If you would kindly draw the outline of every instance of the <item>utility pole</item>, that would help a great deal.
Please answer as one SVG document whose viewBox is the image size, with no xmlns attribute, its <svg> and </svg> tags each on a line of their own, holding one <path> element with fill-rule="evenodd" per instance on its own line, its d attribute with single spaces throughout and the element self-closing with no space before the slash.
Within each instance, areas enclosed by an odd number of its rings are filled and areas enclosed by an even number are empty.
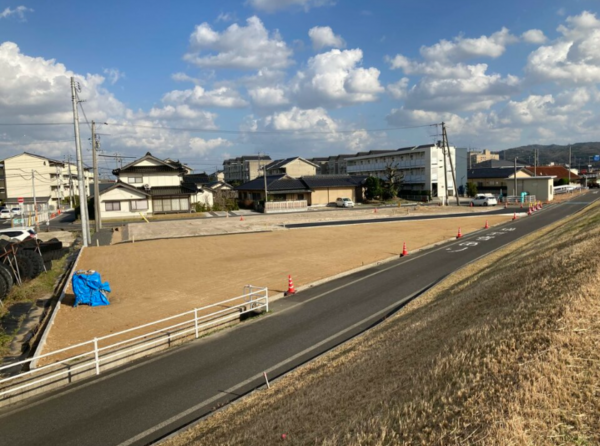
<svg viewBox="0 0 600 446">
<path fill-rule="evenodd" d="M 460 201 L 457 188 L 456 177 L 449 145 L 448 140 L 447 133 L 444 122 L 442 122 L 442 126 L 443 142 L 448 151 L 448 155 L 450 163 L 451 170 L 453 182 L 453 186 L 454 194 L 456 198 L 457 206 L 460 206 Z M 445 171 L 445 181 L 447 178 L 447 174 Z M 446 192 L 448 189 L 446 185 Z"/>
<path fill-rule="evenodd" d="M 538 155 L 538 149 L 534 149 L 534 177 L 537 177 L 537 173 Z"/>
<path fill-rule="evenodd" d="M 97 157 L 96 125 L 92 119 L 91 126 L 91 134 L 92 146 L 93 164 L 94 186 L 94 199 L 95 221 L 95 229 L 98 233 L 102 227 L 101 222 L 100 195 L 99 197 L 99 179 Z"/>
<path fill-rule="evenodd" d="M 515 157 L 514 160 L 514 195 L 516 198 L 518 193 L 517 174 L 517 157 Z"/>
<path fill-rule="evenodd" d="M 38 224 L 37 205 L 35 187 L 35 172 L 32 168 L 31 174 L 32 172 L 32 192 L 33 196 L 34 216 L 34 224 L 37 230 L 38 228 Z"/>
<path fill-rule="evenodd" d="M 265 159 L 265 164 L 263 165 L 260 151 L 258 155 L 259 157 L 259 164 L 260 164 L 263 171 L 264 187 L 265 196 L 264 213 L 266 213 L 266 207 L 268 199 L 267 180 L 266 164 L 266 160 Z"/>
<path fill-rule="evenodd" d="M 89 224 L 87 212 L 87 203 L 84 176 L 84 171 L 81 147 L 79 127 L 77 97 L 74 77 L 71 77 L 71 90 L 73 111 L 74 127 L 76 151 L 77 171 L 78 179 L 80 212 L 81 216 L 82 232 L 83 246 L 88 247 L 90 235 L 89 232 Z"/>
<path fill-rule="evenodd" d="M 447 176 L 446 156 L 446 152 L 445 145 L 442 141 L 443 163 L 443 170 L 444 186 L 445 190 L 443 198 L 443 206 L 447 206 L 448 204 L 448 197 Z M 438 184 L 440 182 L 438 177 Z"/>
</svg>

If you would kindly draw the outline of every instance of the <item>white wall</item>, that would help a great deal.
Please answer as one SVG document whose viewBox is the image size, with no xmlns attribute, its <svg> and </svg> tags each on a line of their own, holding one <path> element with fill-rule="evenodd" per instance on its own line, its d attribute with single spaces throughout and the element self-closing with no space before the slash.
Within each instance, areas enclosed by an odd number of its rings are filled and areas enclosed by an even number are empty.
<svg viewBox="0 0 600 446">
<path fill-rule="evenodd" d="M 214 203 L 214 193 L 207 190 L 201 190 L 203 191 L 199 191 L 197 195 L 192 195 L 191 198 L 191 202 L 192 204 L 199 203 L 207 205 L 211 207 L 211 209 Z"/>
<path fill-rule="evenodd" d="M 123 173 L 119 175 L 119 180 L 125 183 L 131 184 L 135 187 L 141 187 L 145 184 L 149 184 L 151 186 L 177 186 L 181 184 L 182 176 L 179 172 L 175 171 L 172 173 L 166 172 L 139 174 L 131 174 Z M 141 182 L 136 183 L 129 180 L 133 178 L 140 179 L 141 177 Z"/>
<path fill-rule="evenodd" d="M 146 196 L 141 193 L 137 193 L 128 190 L 121 187 L 117 187 L 101 195 L 101 213 L 102 219 L 139 217 L 141 211 L 142 215 L 152 214 L 152 203 L 151 198 Z M 131 210 L 131 202 L 135 200 L 147 200 L 148 205 L 148 209 L 144 211 Z M 106 211 L 106 202 L 115 202 L 116 201 L 120 202 L 121 211 Z"/>
</svg>

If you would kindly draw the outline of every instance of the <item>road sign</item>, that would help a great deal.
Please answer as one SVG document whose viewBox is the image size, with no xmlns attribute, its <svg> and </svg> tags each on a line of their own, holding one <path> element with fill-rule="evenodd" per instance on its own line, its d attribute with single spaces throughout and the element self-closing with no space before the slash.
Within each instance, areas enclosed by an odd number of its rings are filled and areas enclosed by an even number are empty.
<svg viewBox="0 0 600 446">
<path fill-rule="evenodd" d="M 596 163 L 596 161 L 600 161 L 600 155 L 594 155 L 593 159 Z"/>
<path fill-rule="evenodd" d="M 19 199 L 18 197 L 18 203 L 22 204 L 23 202 L 24 204 L 24 198 L 20 197 Z"/>
</svg>

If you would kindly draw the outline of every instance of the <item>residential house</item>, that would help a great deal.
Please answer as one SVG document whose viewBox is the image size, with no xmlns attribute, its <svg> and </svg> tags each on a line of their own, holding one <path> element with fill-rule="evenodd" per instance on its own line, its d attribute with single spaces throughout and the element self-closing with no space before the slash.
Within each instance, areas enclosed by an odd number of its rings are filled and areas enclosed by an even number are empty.
<svg viewBox="0 0 600 446">
<path fill-rule="evenodd" d="M 318 165 L 301 157 L 295 157 L 279 160 L 275 160 L 266 166 L 267 175 L 286 175 L 293 178 L 298 178 L 304 176 L 317 174 Z"/>
<path fill-rule="evenodd" d="M 312 175 L 296 178 L 283 174 L 267 175 L 267 192 L 269 200 L 280 201 L 289 201 L 306 200 L 309 206 L 323 206 L 334 203 L 337 198 L 350 198 L 356 202 L 362 201 L 364 184 L 366 177 L 362 176 L 338 175 Z M 257 206 L 260 201 L 264 201 L 265 195 L 265 179 L 261 177 L 236 187 L 241 202 L 246 206 Z"/>
<path fill-rule="evenodd" d="M 70 197 L 79 195 L 79 186 L 76 164 L 57 160 L 40 155 L 26 152 L 5 159 L 0 162 L 0 197 L 8 206 L 17 206 L 21 198 L 24 202 L 23 206 L 26 211 L 33 209 L 34 196 L 39 209 L 45 209 L 52 210 L 57 209 L 62 201 Z M 93 174 L 90 167 L 84 166 L 84 186 L 88 195 L 90 191 L 90 184 L 93 180 Z"/>
<path fill-rule="evenodd" d="M 562 166 L 553 165 L 551 166 L 528 166 L 527 169 L 532 172 L 532 176 L 551 176 L 555 177 L 554 184 L 556 187 L 560 183 L 564 184 L 579 185 L 583 178 L 575 173 L 574 173 L 567 168 Z"/>
<path fill-rule="evenodd" d="M 474 183 L 477 187 L 478 192 L 489 193 L 505 196 L 509 195 L 514 196 L 524 194 L 536 196 L 538 200 L 549 201 L 553 200 L 554 193 L 553 188 L 554 176 L 539 176 L 535 177 L 528 167 L 518 166 L 515 173 L 514 164 L 513 167 L 485 168 L 468 169 L 468 181 Z"/>
<path fill-rule="evenodd" d="M 113 170 L 113 174 L 119 178 L 117 182 L 100 192 L 101 212 L 103 219 L 122 218 L 142 215 L 189 212 L 198 199 L 202 199 L 202 191 L 199 196 L 197 185 L 184 181 L 184 175 L 189 171 L 187 167 L 177 161 L 159 159 L 148 152 L 146 155 L 119 169 Z"/>
<path fill-rule="evenodd" d="M 224 181 L 228 183 L 236 182 L 237 183 L 243 183 L 254 179 L 262 174 L 261 170 L 263 166 L 272 160 L 269 156 L 263 156 L 254 155 L 250 156 L 244 156 L 228 159 L 223 162 Z"/>
</svg>

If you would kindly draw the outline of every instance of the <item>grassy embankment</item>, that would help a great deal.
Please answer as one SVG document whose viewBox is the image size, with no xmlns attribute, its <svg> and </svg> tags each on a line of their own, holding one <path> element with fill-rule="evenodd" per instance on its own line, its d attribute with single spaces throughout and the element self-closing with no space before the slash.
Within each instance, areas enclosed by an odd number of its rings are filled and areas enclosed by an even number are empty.
<svg viewBox="0 0 600 446">
<path fill-rule="evenodd" d="M 28 303 L 32 303 L 50 293 L 52 293 L 57 279 L 63 271 L 66 258 L 65 256 L 59 260 L 52 261 L 52 268 L 49 272 L 44 272 L 34 279 L 26 282 L 21 286 L 15 285 L 3 302 L 3 306 L 0 306 L 0 320 L 9 313 L 12 306 L 17 304 Z M 7 333 L 4 328 L 0 323 L 0 357 L 4 356 L 15 334 L 14 332 Z"/>
<path fill-rule="evenodd" d="M 285 442 L 289 444 L 331 445 L 384 445 L 407 444 L 438 445 L 478 444 L 491 445 L 600 445 L 600 263 L 597 249 L 600 244 L 600 206 L 596 205 L 582 214 L 530 236 L 458 272 L 376 328 L 273 383 L 270 390 L 261 390 L 207 419 L 167 442 L 170 446 L 187 444 L 220 445 L 228 444 L 267 445 Z"/>
</svg>

